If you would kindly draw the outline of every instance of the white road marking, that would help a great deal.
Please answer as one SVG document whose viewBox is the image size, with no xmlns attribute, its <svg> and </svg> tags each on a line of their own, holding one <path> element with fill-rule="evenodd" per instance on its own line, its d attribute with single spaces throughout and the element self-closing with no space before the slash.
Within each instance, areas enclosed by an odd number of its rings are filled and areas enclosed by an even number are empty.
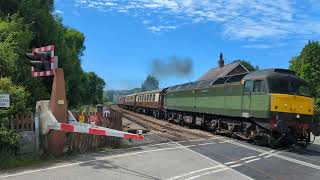
<svg viewBox="0 0 320 180">
<path fill-rule="evenodd" d="M 269 152 L 269 154 L 281 159 L 288 161 L 305 166 L 316 169 L 320 170 L 320 166 L 310 163 L 299 160 L 282 155 L 275 153 L 271 152 L 271 153 Z M 240 143 L 236 142 L 229 142 L 232 144 L 248 149 L 258 152 L 263 153 L 267 153 L 268 151 L 265 151 L 265 150 L 253 147 Z"/>
<path fill-rule="evenodd" d="M 206 140 L 209 140 L 222 139 L 224 139 L 224 137 L 219 136 L 215 136 L 217 137 L 213 137 Z"/>
<path fill-rule="evenodd" d="M 232 168 L 242 166 L 244 164 L 236 164 L 234 165 L 229 166 Z"/>
<path fill-rule="evenodd" d="M 250 156 L 248 157 L 247 157 L 240 159 L 241 161 L 244 160 L 255 158 L 257 156 Z"/>
<path fill-rule="evenodd" d="M 270 150 L 272 151 L 268 151 L 264 153 L 260 154 L 259 155 L 259 156 L 263 156 L 273 152 L 275 152 L 275 150 Z"/>
<path fill-rule="evenodd" d="M 252 160 L 245 161 L 245 163 L 248 163 L 256 161 L 262 159 L 260 158 L 256 158 L 254 159 L 250 159 Z"/>
<path fill-rule="evenodd" d="M 145 145 L 133 147 L 131 147 L 124 149 L 115 149 L 111 151 L 108 152 L 124 151 L 122 150 L 133 149 L 139 149 L 143 147 L 152 147 L 160 145 L 174 145 L 178 142 L 179 143 L 189 142 L 200 141 L 208 140 L 206 141 L 217 139 L 223 138 L 221 137 L 216 137 L 218 138 L 202 139 L 203 138 L 191 140 L 177 141 L 172 141 L 170 140 L 170 142 L 162 143 L 153 144 L 149 145 Z M 169 139 L 162 138 L 162 139 L 167 140 L 169 140 Z M 104 151 L 99 151 L 102 152 L 106 152 Z"/>
<path fill-rule="evenodd" d="M 207 143 L 197 144 L 200 146 L 213 144 L 217 144 L 213 142 L 211 143 Z"/>
<path fill-rule="evenodd" d="M 226 140 L 223 142 L 230 143 L 228 142 L 233 142 L 235 140 Z"/>
<path fill-rule="evenodd" d="M 207 139 L 200 138 L 200 139 L 187 140 L 179 141 L 174 141 L 177 142 L 181 143 L 188 142 L 199 141 L 203 141 Z M 166 140 L 168 140 L 167 138 Z"/>
<path fill-rule="evenodd" d="M 172 180 L 181 178 L 187 176 L 200 172 L 214 169 L 221 167 L 223 167 L 222 165 L 219 165 L 211 167 L 198 170 L 187 173 L 181 175 L 175 176 L 171 178 L 167 179 L 169 180 Z"/>
<path fill-rule="evenodd" d="M 273 156 L 272 154 L 268 155 L 263 158 L 269 158 Z"/>
<path fill-rule="evenodd" d="M 126 148 L 129 149 L 135 149 L 143 147 L 151 147 L 159 145 L 171 144 L 182 143 L 188 142 L 201 141 L 208 141 L 218 139 L 220 139 L 224 137 L 219 137 L 219 136 L 217 137 L 213 137 L 208 139 L 204 139 L 202 138 L 190 140 L 178 141 L 173 141 L 168 139 L 162 138 L 162 139 L 171 141 L 166 143 L 161 143 L 149 145 L 146 145 L 134 147 Z M 119 149 L 122 150 L 124 149 Z"/>
<path fill-rule="evenodd" d="M 176 143 L 177 145 L 187 150 L 200 156 L 206 159 L 215 163 L 217 163 L 221 165 L 223 165 L 223 167 L 228 167 L 226 166 L 225 166 L 222 164 L 206 156 L 202 154 L 192 150 L 187 147 L 195 147 L 193 146 L 184 146 L 178 143 Z"/>
<path fill-rule="evenodd" d="M 224 168 L 217 170 L 206 173 L 191 177 L 187 179 L 184 180 L 192 180 L 200 177 L 203 176 L 207 175 L 212 174 L 223 171 L 228 170 L 228 168 Z"/>
<path fill-rule="evenodd" d="M 264 157 L 266 159 L 274 156 L 274 154 L 279 154 L 286 151 L 289 151 L 294 148 L 289 148 L 291 149 L 277 151 L 273 150 L 271 154 L 270 151 L 267 153 L 264 154 L 268 154 L 268 155 Z"/>
<path fill-rule="evenodd" d="M 236 163 L 237 162 L 232 161 L 230 162 L 225 163 L 223 164 L 228 165 Z"/>
</svg>

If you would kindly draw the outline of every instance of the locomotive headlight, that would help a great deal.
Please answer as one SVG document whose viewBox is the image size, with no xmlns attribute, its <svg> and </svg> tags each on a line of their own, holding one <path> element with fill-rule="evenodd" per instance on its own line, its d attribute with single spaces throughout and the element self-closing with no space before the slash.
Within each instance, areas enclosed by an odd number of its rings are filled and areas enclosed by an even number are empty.
<svg viewBox="0 0 320 180">
<path fill-rule="evenodd" d="M 300 114 L 298 114 L 297 113 L 296 118 L 300 118 Z"/>
</svg>

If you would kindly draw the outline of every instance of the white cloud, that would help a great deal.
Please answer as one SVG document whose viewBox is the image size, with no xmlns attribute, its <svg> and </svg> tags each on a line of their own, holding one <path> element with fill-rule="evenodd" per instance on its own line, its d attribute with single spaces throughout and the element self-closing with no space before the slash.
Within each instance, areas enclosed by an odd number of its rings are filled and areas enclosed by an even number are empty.
<svg viewBox="0 0 320 180">
<path fill-rule="evenodd" d="M 53 12 L 56 14 L 63 14 L 63 11 L 57 9 Z"/>
<path fill-rule="evenodd" d="M 270 44 L 252 44 L 248 45 L 244 45 L 243 47 L 251 49 L 265 49 L 272 48 L 272 45 Z"/>
<path fill-rule="evenodd" d="M 75 0 L 77 5 L 81 7 L 86 7 L 100 9 L 108 12 L 111 11 L 122 13 L 130 14 L 140 19 L 147 29 L 153 32 L 157 32 L 173 30 L 178 26 L 188 23 L 214 23 L 220 25 L 224 36 L 231 39 L 245 39 L 252 40 L 273 38 L 274 39 L 280 39 L 288 37 L 289 35 L 300 36 L 307 36 L 313 33 L 320 34 L 320 23 L 319 19 L 314 19 L 313 15 L 307 12 L 308 7 L 300 8 L 302 2 L 289 0 L 199 0 L 133 0 L 129 1 L 117 0 Z M 314 4 L 304 5 L 308 3 L 303 3 L 304 6 L 311 6 Z M 312 3 L 317 0 L 308 0 Z"/>
<path fill-rule="evenodd" d="M 151 26 L 146 28 L 148 29 L 154 33 L 158 33 L 164 30 L 169 31 L 167 30 L 172 30 L 178 28 L 175 26 L 168 26 L 161 25 L 157 26 Z"/>
</svg>

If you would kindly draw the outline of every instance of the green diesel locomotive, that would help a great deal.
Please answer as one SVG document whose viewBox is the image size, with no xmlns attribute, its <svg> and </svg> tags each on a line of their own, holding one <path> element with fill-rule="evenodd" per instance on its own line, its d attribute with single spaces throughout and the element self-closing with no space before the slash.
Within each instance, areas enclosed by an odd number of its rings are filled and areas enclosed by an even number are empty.
<svg viewBox="0 0 320 180">
<path fill-rule="evenodd" d="M 267 69 L 230 76 L 220 77 L 209 80 L 198 81 L 174 86 L 158 91 L 139 93 L 139 101 L 150 101 L 159 102 L 158 108 L 148 107 L 146 102 L 143 107 L 126 103 L 126 97 L 122 100 L 120 105 L 129 109 L 163 118 L 177 123 L 203 127 L 215 133 L 220 133 L 229 134 L 236 137 L 244 139 L 253 140 L 257 143 L 266 143 L 273 146 L 279 144 L 285 143 L 290 144 L 302 144 L 306 146 L 310 143 L 310 134 L 313 130 L 314 135 L 319 135 L 320 122 L 313 122 L 314 109 L 313 108 L 313 100 L 310 94 L 308 84 L 302 79 L 296 76 L 292 71 L 284 69 Z M 159 94 L 150 97 L 157 97 L 157 99 L 142 99 L 144 94 L 148 97 L 154 93 Z"/>
</svg>

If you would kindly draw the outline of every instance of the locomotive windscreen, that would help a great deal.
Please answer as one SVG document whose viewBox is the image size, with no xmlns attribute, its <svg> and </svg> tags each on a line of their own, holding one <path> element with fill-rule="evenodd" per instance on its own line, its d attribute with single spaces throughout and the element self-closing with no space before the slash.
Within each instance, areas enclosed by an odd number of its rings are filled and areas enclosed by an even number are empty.
<svg viewBox="0 0 320 180">
<path fill-rule="evenodd" d="M 293 79 L 288 79 L 282 78 L 284 79 L 269 79 L 268 82 L 269 91 L 270 93 L 289 94 L 299 95 L 306 96 L 310 96 L 310 92 L 308 84 L 302 81 Z"/>
</svg>

